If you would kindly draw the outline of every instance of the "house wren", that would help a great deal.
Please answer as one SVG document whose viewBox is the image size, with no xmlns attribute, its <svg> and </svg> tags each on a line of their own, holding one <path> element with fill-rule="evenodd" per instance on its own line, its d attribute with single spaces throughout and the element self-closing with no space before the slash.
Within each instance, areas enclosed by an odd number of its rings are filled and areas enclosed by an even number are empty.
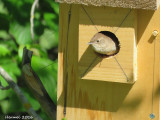
<svg viewBox="0 0 160 120">
<path fill-rule="evenodd" d="M 120 47 L 118 39 L 112 32 L 106 31 L 103 31 L 96 33 L 88 44 L 91 45 L 95 52 L 101 54 L 101 55 L 112 56 L 118 53 L 120 49 Z"/>
</svg>

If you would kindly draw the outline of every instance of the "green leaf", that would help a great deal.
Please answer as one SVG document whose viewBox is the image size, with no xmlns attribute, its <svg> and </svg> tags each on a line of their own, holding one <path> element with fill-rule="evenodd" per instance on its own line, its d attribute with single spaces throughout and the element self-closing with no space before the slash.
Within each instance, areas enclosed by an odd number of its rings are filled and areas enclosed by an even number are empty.
<svg viewBox="0 0 160 120">
<path fill-rule="evenodd" d="M 0 101 L 6 98 L 7 98 L 11 91 L 9 90 L 0 90 Z"/>
<path fill-rule="evenodd" d="M 20 45 L 18 51 L 18 58 L 20 64 L 22 61 L 23 51 L 24 45 Z"/>
<path fill-rule="evenodd" d="M 44 120 L 50 120 L 50 119 L 44 111 L 45 110 L 41 109 L 40 113 L 37 114 L 41 116 L 40 117 Z"/>
<path fill-rule="evenodd" d="M 57 30 L 58 26 L 59 25 L 54 22 L 57 18 L 57 15 L 53 14 L 54 13 L 50 13 L 46 12 L 48 13 L 44 13 L 44 17 L 45 23 L 44 21 L 45 25 L 46 25 L 50 28 L 54 30 Z"/>
<path fill-rule="evenodd" d="M 16 51 L 16 53 L 18 49 L 17 48 L 17 47 L 15 43 L 11 38 L 11 37 L 8 32 L 4 30 L 0 30 L 0 44 L 2 44 L 6 46 L 9 51 L 10 49 L 10 52 Z M 1 51 L 0 50 L 0 52 L 1 52 Z"/>
<path fill-rule="evenodd" d="M 23 112 L 22 111 L 24 112 L 25 110 L 22 106 L 22 104 L 18 97 L 17 96 L 13 91 L 10 95 L 9 99 L 8 100 L 4 100 L 0 103 L 2 110 L 3 113 L 6 114 L 16 112 L 21 112 L 19 111 Z"/>
<path fill-rule="evenodd" d="M 35 56 L 33 56 L 32 59 L 32 67 L 36 73 L 37 73 L 46 89 L 48 93 L 56 105 L 57 101 L 57 61 L 54 61 L 54 62 L 48 59 L 42 58 Z"/>
<path fill-rule="evenodd" d="M 8 12 L 8 11 L 5 7 L 3 2 L 0 0 L 0 12 L 4 14 L 7 14 Z"/>
<path fill-rule="evenodd" d="M 7 114 L 8 113 L 9 105 L 9 101 L 5 100 L 4 100 L 0 102 L 1 109 L 4 114 Z"/>
<path fill-rule="evenodd" d="M 10 55 L 11 53 L 8 49 L 6 45 L 2 44 L 0 44 L 0 57 L 3 56 Z"/>
<path fill-rule="evenodd" d="M 10 58 L 4 58 L 0 60 L 0 63 L 1 67 L 5 69 L 5 70 L 11 77 L 14 81 L 15 82 L 17 82 L 17 76 L 20 76 L 21 75 L 21 71 L 18 66 L 17 64 L 18 63 L 14 61 Z"/>
<path fill-rule="evenodd" d="M 8 82 L 7 84 L 6 80 L 4 80 L 4 79 L 1 75 L 0 78 L 1 85 L 5 87 L 8 86 Z"/>
<path fill-rule="evenodd" d="M 8 97 L 8 100 L 2 100 L 2 102 L 0 104 L 1 107 L 3 112 L 4 113 L 6 114 L 16 112 L 24 112 L 26 111 L 25 108 L 24 108 L 22 103 L 18 97 L 12 89 L 8 95 L 7 93 Z M 31 105 L 34 110 L 38 110 L 40 109 L 40 105 L 36 99 L 32 97 L 29 91 L 25 89 L 22 89 L 22 91 L 24 95 L 27 99 Z M 1 94 L 1 90 L 0 92 Z"/>
<path fill-rule="evenodd" d="M 2 100 L 8 97 L 9 93 L 10 95 L 12 91 L 11 89 L 7 90 L 0 90 L 0 100 Z M 3 79 L 1 75 L 0 78 L 1 85 L 5 87 L 9 85 L 8 84 L 4 79 L 4 77 Z"/>
<path fill-rule="evenodd" d="M 52 8 L 54 9 L 55 13 L 59 14 L 59 4 L 58 3 L 54 3 L 53 5 L 52 3 Z"/>
<path fill-rule="evenodd" d="M 44 33 L 40 38 L 40 43 L 41 47 L 47 49 L 51 49 L 52 47 L 56 47 L 58 44 L 58 39 L 56 39 L 55 32 L 49 29 L 45 29 Z"/>
<path fill-rule="evenodd" d="M 22 90 L 25 96 L 33 108 L 33 109 L 37 111 L 38 110 L 40 109 L 40 105 L 38 101 L 34 98 L 28 89 L 24 89 L 24 87 Z"/>
<path fill-rule="evenodd" d="M 14 53 L 13 55 L 12 52 L 16 52 L 17 54 L 18 50 L 18 49 L 14 41 L 12 40 L 6 40 L 8 41 L 3 41 L 2 45 L 3 44 L 5 44 L 12 55 L 13 57 Z"/>
<path fill-rule="evenodd" d="M 51 6 L 54 10 L 55 13 L 58 14 L 59 14 L 59 4 L 55 2 L 54 2 L 51 0 L 47 0 L 47 1 Z"/>
<path fill-rule="evenodd" d="M 44 19 L 47 20 L 53 20 L 57 18 L 57 16 L 56 15 L 52 13 L 47 12 L 45 13 L 44 14 Z"/>
<path fill-rule="evenodd" d="M 62 120 L 68 120 L 66 118 L 62 118 Z"/>
<path fill-rule="evenodd" d="M 10 38 L 10 37 L 7 32 L 8 31 L 2 30 L 0 30 L 0 39 L 6 39 L 6 40 Z M 5 41 L 0 41 L 0 42 L 4 42 Z"/>
<path fill-rule="evenodd" d="M 30 29 L 30 25 L 29 24 L 25 26 L 21 25 L 17 23 L 12 23 L 10 26 L 10 33 L 12 33 L 16 40 L 16 41 L 19 45 L 23 45 L 30 44 L 32 43 Z"/>
</svg>

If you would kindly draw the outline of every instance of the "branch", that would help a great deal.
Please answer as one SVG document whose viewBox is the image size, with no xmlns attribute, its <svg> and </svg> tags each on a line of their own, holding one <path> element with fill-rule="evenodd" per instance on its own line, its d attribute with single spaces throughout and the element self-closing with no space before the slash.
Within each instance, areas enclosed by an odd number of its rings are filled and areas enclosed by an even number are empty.
<svg viewBox="0 0 160 120">
<path fill-rule="evenodd" d="M 37 74 L 34 72 L 31 66 L 32 51 L 30 51 L 25 47 L 23 50 L 22 67 L 22 69 L 25 79 L 27 85 L 35 97 L 39 102 L 44 110 L 50 118 L 52 120 L 56 120 L 56 106 L 48 94 L 41 81 Z"/>
<path fill-rule="evenodd" d="M 1 81 L 0 84 L 0 90 L 6 90 L 10 89 L 10 86 L 5 86 L 7 87 L 2 86 Z"/>
<path fill-rule="evenodd" d="M 19 46 L 15 38 L 12 34 L 8 32 L 9 35 L 13 41 L 16 45 L 18 48 Z"/>
<path fill-rule="evenodd" d="M 31 14 L 30 18 L 31 28 L 31 37 L 33 41 L 34 38 L 34 20 L 33 22 L 34 18 L 34 13 L 36 5 L 38 6 L 38 1 L 40 0 L 35 0 L 33 4 L 32 3 L 31 11 L 30 15 Z"/>
<path fill-rule="evenodd" d="M 31 106 L 27 99 L 22 92 L 18 86 L 8 74 L 1 66 L 0 69 L 0 75 L 6 80 L 9 85 L 15 92 L 21 101 L 24 107 L 27 111 L 29 115 L 30 115 L 36 120 L 42 120 L 36 113 Z"/>
</svg>

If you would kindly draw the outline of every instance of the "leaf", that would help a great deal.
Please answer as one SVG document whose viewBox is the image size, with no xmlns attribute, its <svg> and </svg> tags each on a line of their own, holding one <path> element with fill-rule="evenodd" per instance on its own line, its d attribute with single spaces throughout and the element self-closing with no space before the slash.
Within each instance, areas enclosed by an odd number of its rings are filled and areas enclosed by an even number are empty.
<svg viewBox="0 0 160 120">
<path fill-rule="evenodd" d="M 9 101 L 5 100 L 4 100 L 0 102 L 1 109 L 4 114 L 7 114 L 9 106 Z"/>
<path fill-rule="evenodd" d="M 4 5 L 4 3 L 0 0 L 0 12 L 4 14 L 7 14 L 8 12 Z"/>
<path fill-rule="evenodd" d="M 9 39 L 10 37 L 7 32 L 8 31 L 2 30 L 0 30 L 0 39 L 3 39 L 1 40 L 5 39 Z M 0 41 L 0 42 L 4 42 L 5 41 Z"/>
<path fill-rule="evenodd" d="M 58 14 L 59 14 L 59 4 L 55 2 L 54 2 L 51 0 L 46 0 L 51 6 L 54 10 L 55 13 Z"/>
<path fill-rule="evenodd" d="M 45 110 L 41 109 L 40 113 L 38 113 L 43 120 L 49 120 L 50 119 L 44 111 Z"/>
<path fill-rule="evenodd" d="M 57 101 L 57 61 L 54 61 L 54 62 L 48 59 L 42 58 L 35 56 L 33 56 L 32 59 L 32 67 L 36 73 L 37 73 L 40 78 L 40 79 L 45 87 L 48 93 L 56 105 Z"/>
<path fill-rule="evenodd" d="M 12 20 L 13 22 L 13 20 L 20 24 L 26 25 L 25 24 L 29 21 L 30 15 L 30 11 L 32 3 L 30 2 L 26 2 L 26 0 L 25 1 L 23 0 L 24 1 L 18 0 L 3 0 L 3 2 L 8 11 L 8 14 L 11 16 Z M 27 0 L 30 1 L 32 0 Z"/>
<path fill-rule="evenodd" d="M 10 26 L 10 33 L 12 33 L 16 40 L 16 41 L 19 45 L 23 45 L 30 44 L 32 43 L 30 29 L 30 25 L 29 24 L 25 26 L 21 25 L 17 23 L 12 23 Z"/>
<path fill-rule="evenodd" d="M 2 102 L 0 104 L 1 107 L 3 112 L 4 113 L 6 114 L 16 112 L 24 112 L 26 111 L 25 108 L 24 108 L 22 103 L 18 97 L 13 90 L 10 90 L 10 94 L 6 94 L 8 95 L 8 100 L 2 100 Z M 24 95 L 27 99 L 31 105 L 34 110 L 38 110 L 40 109 L 40 105 L 36 99 L 32 97 L 30 93 L 26 89 L 22 89 L 22 91 Z"/>
<path fill-rule="evenodd" d="M 25 109 L 21 106 L 23 106 L 21 102 L 17 96 L 13 91 L 10 95 L 9 99 L 7 100 L 3 100 L 0 105 L 1 105 L 2 111 L 2 112 L 6 114 L 16 112 L 23 112 L 21 111 L 25 112 Z"/>
<path fill-rule="evenodd" d="M 3 56 L 10 55 L 11 53 L 8 49 L 6 45 L 2 44 L 0 44 L 0 57 Z"/>
<path fill-rule="evenodd" d="M 59 14 L 59 4 L 54 2 L 53 3 L 52 5 L 51 3 L 53 10 L 54 8 L 55 13 Z"/>
<path fill-rule="evenodd" d="M 18 49 L 18 58 L 20 64 L 22 61 L 23 51 L 24 45 L 20 45 Z"/>
<path fill-rule="evenodd" d="M 38 101 L 34 98 L 28 89 L 24 89 L 24 87 L 22 90 L 25 96 L 33 108 L 33 109 L 37 111 L 38 110 L 40 109 L 40 105 Z"/>
<path fill-rule="evenodd" d="M 16 52 L 17 55 L 18 49 L 14 41 L 13 40 L 9 40 L 7 41 L 3 41 L 3 44 L 5 44 L 12 55 L 13 56 L 15 55 L 13 54 L 12 53 L 12 52 Z"/>
<path fill-rule="evenodd" d="M 55 33 L 55 32 L 49 29 L 45 29 L 44 33 L 40 38 L 40 43 L 41 47 L 47 49 L 51 49 L 52 47 L 56 47 L 58 44 L 58 39 L 56 39 L 56 37 L 54 33 Z"/>
<path fill-rule="evenodd" d="M 17 64 L 18 63 L 14 61 L 10 58 L 4 58 L 2 59 L 1 57 L 0 63 L 1 67 L 5 69 L 5 70 L 11 77 L 14 81 L 15 83 L 17 80 L 17 76 L 20 76 L 21 75 L 21 71 L 18 66 Z"/>
<path fill-rule="evenodd" d="M 12 91 L 11 89 L 7 90 L 0 90 L 0 100 L 2 100 L 8 97 L 9 93 L 10 95 Z M 0 75 L 0 79 L 1 85 L 5 87 L 9 85 L 8 84 Z"/>
<path fill-rule="evenodd" d="M 12 60 L 5 58 L 6 59 L 1 59 L 0 63 L 1 67 L 5 69 L 6 72 L 10 75 L 14 82 L 17 82 L 17 75 L 18 77 L 21 73 L 21 72 L 18 67 L 17 64 L 12 61 Z M 8 97 L 8 95 L 12 94 L 12 89 L 11 88 L 8 90 L 0 90 L 0 100 L 2 100 Z M 0 76 L 0 80 L 1 84 L 5 87 L 9 85 L 8 84 L 5 79 Z M 14 69 L 11 69 L 12 68 Z"/>
<path fill-rule="evenodd" d="M 48 13 L 44 13 L 43 18 L 44 16 L 45 24 L 46 25 L 50 28 L 54 30 L 57 30 L 58 26 L 59 25 L 52 21 L 55 21 L 57 19 L 57 15 L 56 15 L 52 13 L 46 12 Z"/>
<path fill-rule="evenodd" d="M 4 80 L 4 79 L 1 75 L 0 78 L 1 85 L 5 87 L 8 86 L 8 82 L 7 84 L 6 80 Z"/>
<path fill-rule="evenodd" d="M 45 13 L 44 14 L 44 19 L 47 20 L 53 20 L 57 18 L 57 16 L 56 15 L 52 13 L 47 12 Z"/>
<path fill-rule="evenodd" d="M 0 44 L 3 45 L 1 44 L 5 45 L 10 52 L 10 53 L 14 51 L 15 52 L 16 51 L 17 53 L 17 49 L 18 50 L 16 45 L 14 41 L 12 40 L 7 31 L 3 30 L 0 30 Z M 1 52 L 1 51 L 0 50 L 0 52 Z"/>
</svg>

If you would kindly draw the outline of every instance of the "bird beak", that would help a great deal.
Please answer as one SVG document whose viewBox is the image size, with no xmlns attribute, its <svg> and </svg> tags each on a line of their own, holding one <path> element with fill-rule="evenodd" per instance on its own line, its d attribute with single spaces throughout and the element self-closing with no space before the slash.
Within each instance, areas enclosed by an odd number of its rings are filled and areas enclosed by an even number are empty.
<svg viewBox="0 0 160 120">
<path fill-rule="evenodd" d="M 88 42 L 88 46 L 89 45 L 93 44 L 93 42 Z"/>
</svg>

